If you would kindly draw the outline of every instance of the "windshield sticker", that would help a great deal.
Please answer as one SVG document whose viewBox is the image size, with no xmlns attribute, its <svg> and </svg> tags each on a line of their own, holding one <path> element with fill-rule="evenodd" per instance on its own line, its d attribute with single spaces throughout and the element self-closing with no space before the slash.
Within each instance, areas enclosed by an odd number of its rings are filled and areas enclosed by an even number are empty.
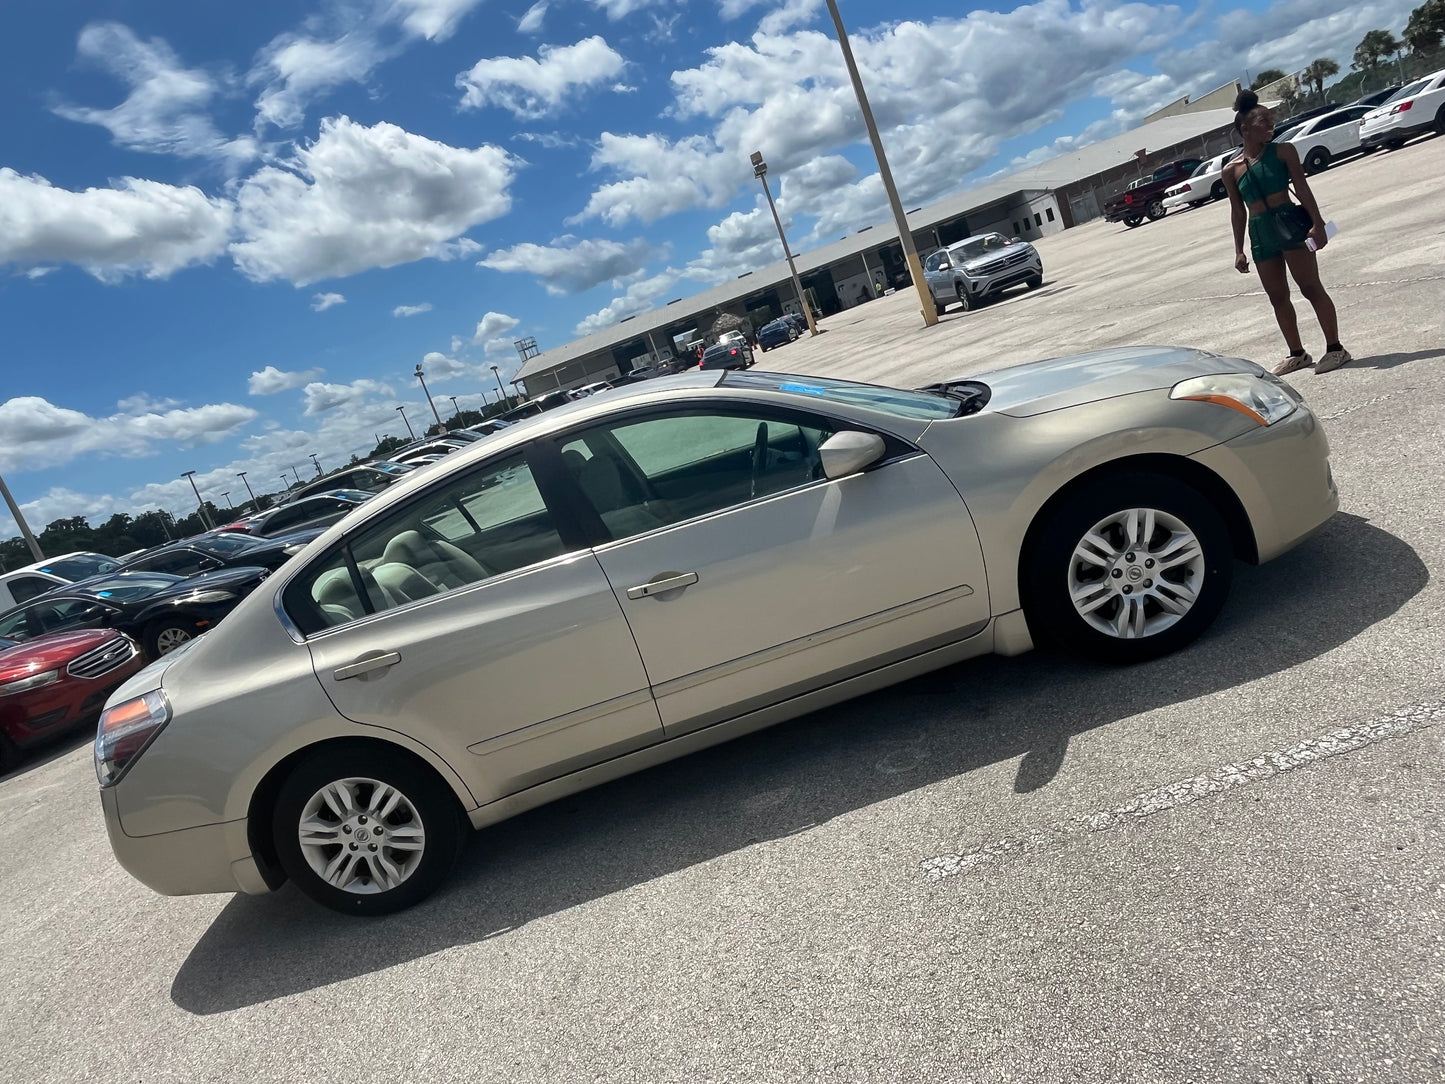
<svg viewBox="0 0 1445 1084">
<path fill-rule="evenodd" d="M 793 393 L 817 396 L 823 396 L 827 394 L 827 390 L 819 386 L 787 382 L 779 384 L 779 390 Z"/>
</svg>

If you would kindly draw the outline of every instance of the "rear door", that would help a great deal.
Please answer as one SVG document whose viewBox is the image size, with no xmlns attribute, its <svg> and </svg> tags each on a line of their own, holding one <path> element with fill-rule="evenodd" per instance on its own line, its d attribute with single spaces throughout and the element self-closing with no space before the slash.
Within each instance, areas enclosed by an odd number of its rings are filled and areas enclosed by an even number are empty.
<svg viewBox="0 0 1445 1084">
<path fill-rule="evenodd" d="M 699 728 L 961 638 L 983 627 L 989 615 L 983 561 L 976 534 L 960 497 L 929 456 L 893 439 L 887 461 L 862 474 L 830 482 L 822 473 L 817 447 L 842 425 L 811 413 L 718 405 L 645 412 L 567 435 L 556 443 L 605 539 L 595 549 L 637 641 L 668 734 Z"/>
</svg>

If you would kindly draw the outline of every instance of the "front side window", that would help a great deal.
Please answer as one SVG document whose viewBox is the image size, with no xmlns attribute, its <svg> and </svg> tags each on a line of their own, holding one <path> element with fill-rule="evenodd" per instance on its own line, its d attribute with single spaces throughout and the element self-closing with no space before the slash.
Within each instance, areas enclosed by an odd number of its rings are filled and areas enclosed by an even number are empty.
<svg viewBox="0 0 1445 1084">
<path fill-rule="evenodd" d="M 82 599 L 64 599 L 51 603 L 37 604 L 33 613 L 46 632 L 56 632 L 88 626 L 97 623 L 104 617 L 105 609 L 98 602 Z"/>
<path fill-rule="evenodd" d="M 218 566 L 218 562 L 190 550 L 182 550 L 169 553 L 158 554 L 150 558 L 144 558 L 129 566 L 132 570 L 157 571 L 182 576 L 191 576 Z"/>
<path fill-rule="evenodd" d="M 42 571 L 55 575 L 72 582 L 92 576 L 109 573 L 117 570 L 120 566 L 119 562 L 112 558 L 97 554 L 79 554 L 51 562 L 42 567 Z"/>
<path fill-rule="evenodd" d="M 22 576 L 8 581 L 8 587 L 11 595 L 16 603 L 25 602 L 57 586 L 56 582 L 35 576 Z"/>
<path fill-rule="evenodd" d="M 615 541 L 798 487 L 823 477 L 818 447 L 833 431 L 818 420 L 796 421 L 738 412 L 696 411 L 658 416 L 594 429 L 572 436 L 561 446 L 562 458 L 577 485 Z"/>
<path fill-rule="evenodd" d="M 559 556 L 567 552 L 525 459 L 520 455 L 474 470 L 408 501 L 394 512 L 363 529 L 288 586 L 285 600 L 288 613 L 303 631 L 311 632 L 443 593 Z"/>
</svg>

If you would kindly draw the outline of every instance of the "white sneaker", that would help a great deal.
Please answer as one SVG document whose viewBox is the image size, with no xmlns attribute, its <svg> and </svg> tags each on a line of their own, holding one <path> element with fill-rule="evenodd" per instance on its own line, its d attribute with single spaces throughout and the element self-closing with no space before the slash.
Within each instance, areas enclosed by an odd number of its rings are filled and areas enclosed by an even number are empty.
<svg viewBox="0 0 1445 1084">
<path fill-rule="evenodd" d="M 1277 376 L 1284 376 L 1304 368 L 1307 368 L 1315 364 L 1309 352 L 1298 355 L 1291 354 L 1273 368 L 1273 374 Z"/>
<path fill-rule="evenodd" d="M 1338 369 L 1353 360 L 1351 354 L 1344 348 L 1327 351 L 1322 357 L 1316 366 L 1316 373 L 1326 373 Z"/>
</svg>

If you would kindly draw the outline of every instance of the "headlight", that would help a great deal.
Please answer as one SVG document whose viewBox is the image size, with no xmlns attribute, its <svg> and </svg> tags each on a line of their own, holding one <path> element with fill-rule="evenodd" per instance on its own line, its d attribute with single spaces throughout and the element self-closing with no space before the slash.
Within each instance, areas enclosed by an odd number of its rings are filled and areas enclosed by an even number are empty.
<svg viewBox="0 0 1445 1084">
<path fill-rule="evenodd" d="M 201 591 L 185 597 L 185 602 L 196 603 L 210 603 L 221 602 L 236 598 L 237 594 L 229 590 L 211 589 Z"/>
<path fill-rule="evenodd" d="M 51 670 L 34 674 L 27 677 L 0 684 L 0 696 L 14 695 L 46 686 L 55 682 L 59 679 L 59 670 Z"/>
<path fill-rule="evenodd" d="M 116 782 L 129 766 L 143 751 L 169 720 L 171 716 L 170 706 L 162 691 L 158 689 L 106 709 L 100 718 L 94 752 L 95 769 L 100 784 L 103 788 Z"/>
<path fill-rule="evenodd" d="M 1245 373 L 1231 373 L 1191 378 L 1174 385 L 1170 394 L 1171 399 L 1209 402 L 1232 409 L 1263 426 L 1272 424 L 1288 416 L 1303 402 L 1303 397 L 1288 383 L 1271 375 L 1258 376 Z"/>
</svg>

